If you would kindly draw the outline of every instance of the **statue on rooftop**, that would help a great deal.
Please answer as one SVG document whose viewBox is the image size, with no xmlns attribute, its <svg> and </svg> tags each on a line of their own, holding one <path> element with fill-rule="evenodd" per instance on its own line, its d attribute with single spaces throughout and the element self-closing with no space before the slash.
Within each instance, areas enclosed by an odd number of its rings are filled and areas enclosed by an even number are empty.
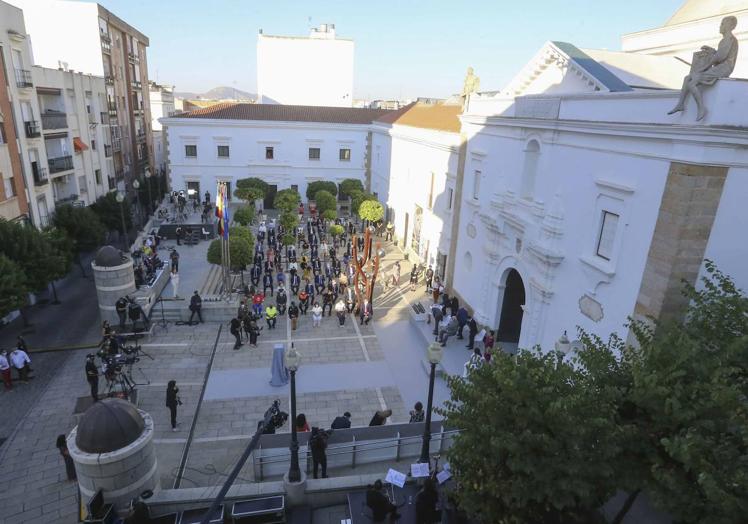
<svg viewBox="0 0 748 524">
<path fill-rule="evenodd" d="M 462 91 L 461 96 L 466 99 L 469 95 L 471 93 L 477 92 L 480 86 L 480 79 L 475 75 L 472 67 L 468 67 Z"/>
<path fill-rule="evenodd" d="M 688 94 L 692 95 L 697 105 L 697 121 L 701 121 L 706 116 L 706 109 L 703 103 L 703 96 L 700 86 L 705 85 L 711 86 L 719 79 L 729 77 L 734 70 L 737 58 L 739 44 L 732 32 L 736 27 L 737 19 L 733 15 L 723 18 L 720 28 L 720 32 L 723 36 L 716 50 L 708 46 L 702 46 L 701 50 L 694 53 L 690 74 L 685 77 L 679 100 L 676 106 L 667 114 L 672 114 L 684 111 L 686 98 Z"/>
</svg>

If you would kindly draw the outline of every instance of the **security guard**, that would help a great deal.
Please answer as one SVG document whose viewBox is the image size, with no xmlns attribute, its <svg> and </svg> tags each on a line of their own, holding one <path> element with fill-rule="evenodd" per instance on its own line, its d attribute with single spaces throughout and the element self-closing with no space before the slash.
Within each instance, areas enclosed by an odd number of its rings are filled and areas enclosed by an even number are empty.
<svg viewBox="0 0 748 524">
<path fill-rule="evenodd" d="M 98 387 L 99 373 L 98 369 L 95 364 L 94 360 L 95 356 L 94 354 L 88 354 L 86 362 L 85 369 L 87 380 L 90 386 L 91 395 L 94 402 L 98 401 Z"/>
</svg>

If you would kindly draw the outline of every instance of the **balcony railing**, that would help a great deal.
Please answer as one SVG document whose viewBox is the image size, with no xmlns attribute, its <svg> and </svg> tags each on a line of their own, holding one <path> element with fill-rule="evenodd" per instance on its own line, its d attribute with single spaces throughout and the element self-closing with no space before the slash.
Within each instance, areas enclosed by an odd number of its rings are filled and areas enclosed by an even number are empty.
<svg viewBox="0 0 748 524">
<path fill-rule="evenodd" d="M 108 113 L 106 112 L 101 112 L 100 115 L 101 120 L 101 124 L 108 125 L 110 122 L 110 118 Z"/>
<path fill-rule="evenodd" d="M 134 80 L 131 83 L 132 87 L 136 89 L 141 89 L 142 85 L 140 81 Z"/>
<path fill-rule="evenodd" d="M 30 70 L 19 69 L 15 69 L 17 87 L 22 88 L 33 87 L 32 76 Z"/>
<path fill-rule="evenodd" d="M 106 144 L 104 145 L 105 157 L 111 157 L 112 155 L 112 145 Z"/>
<path fill-rule="evenodd" d="M 105 81 L 106 85 L 114 85 L 114 77 L 111 75 L 106 75 L 105 77 Z"/>
<path fill-rule="evenodd" d="M 25 131 L 27 138 L 35 138 L 41 136 L 41 129 L 38 121 L 33 120 L 24 122 Z"/>
<path fill-rule="evenodd" d="M 139 62 L 139 56 L 136 54 L 132 52 L 128 52 L 128 57 L 130 61 L 135 62 Z"/>
<path fill-rule="evenodd" d="M 55 199 L 55 205 L 57 206 L 70 203 L 71 204 L 77 201 L 78 199 L 78 195 L 76 194 L 72 194 L 65 197 Z"/>
<path fill-rule="evenodd" d="M 111 38 L 108 34 L 104 33 L 100 33 L 101 43 L 102 50 L 108 53 L 112 52 L 111 51 Z"/>
<path fill-rule="evenodd" d="M 44 130 L 64 129 L 68 127 L 67 122 L 66 113 L 45 113 L 41 115 L 42 121 L 42 126 Z"/>
<path fill-rule="evenodd" d="M 111 44 L 111 38 L 107 33 L 101 32 L 100 35 L 101 41 L 106 43 Z"/>
<path fill-rule="evenodd" d="M 49 180 L 47 170 L 46 168 L 40 167 L 36 164 L 32 164 L 32 169 L 34 182 L 36 186 L 42 186 L 47 184 Z"/>
<path fill-rule="evenodd" d="M 124 179 L 124 171 L 120 169 L 120 170 L 115 171 L 115 179 L 116 181 L 120 181 Z"/>
<path fill-rule="evenodd" d="M 73 159 L 71 155 L 64 156 L 55 158 L 48 158 L 49 171 L 52 174 L 73 169 Z"/>
<path fill-rule="evenodd" d="M 146 136 L 145 130 L 138 130 L 136 136 L 136 137 L 138 141 L 142 141 L 145 140 Z"/>
<path fill-rule="evenodd" d="M 121 151 L 121 139 L 119 138 L 113 138 L 111 148 L 112 146 L 113 151 L 117 152 Z"/>
</svg>

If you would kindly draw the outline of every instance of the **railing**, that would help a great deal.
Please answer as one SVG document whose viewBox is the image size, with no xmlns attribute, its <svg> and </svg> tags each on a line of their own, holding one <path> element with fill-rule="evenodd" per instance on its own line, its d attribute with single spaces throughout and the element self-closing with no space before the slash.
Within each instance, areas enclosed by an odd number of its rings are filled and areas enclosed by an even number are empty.
<svg viewBox="0 0 748 524">
<path fill-rule="evenodd" d="M 112 145 L 108 144 L 105 144 L 104 147 L 105 157 L 111 157 L 112 155 Z"/>
<path fill-rule="evenodd" d="M 111 44 L 111 38 L 107 33 L 101 32 L 100 35 L 101 41 L 106 43 Z"/>
<path fill-rule="evenodd" d="M 110 117 L 108 113 L 109 112 L 101 112 L 100 114 L 101 122 L 102 124 L 107 125 L 110 123 Z"/>
<path fill-rule="evenodd" d="M 48 158 L 49 171 L 52 174 L 73 169 L 73 160 L 71 155 L 64 156 L 55 158 Z"/>
<path fill-rule="evenodd" d="M 122 170 L 119 170 L 115 171 L 115 179 L 116 181 L 123 180 L 124 178 L 124 171 Z"/>
<path fill-rule="evenodd" d="M 141 89 L 142 85 L 140 81 L 134 80 L 132 80 L 131 83 L 132 87 L 133 87 L 136 89 Z"/>
<path fill-rule="evenodd" d="M 78 200 L 78 196 L 77 194 L 73 194 L 62 198 L 56 199 L 55 198 L 55 202 L 56 206 L 59 205 L 76 202 Z"/>
<path fill-rule="evenodd" d="M 135 62 L 139 62 L 139 56 L 133 52 L 128 52 L 128 57 L 130 61 Z"/>
<path fill-rule="evenodd" d="M 114 85 L 114 77 L 111 75 L 106 75 L 105 77 L 105 81 L 106 85 Z"/>
<path fill-rule="evenodd" d="M 90 124 L 94 124 L 98 123 L 96 119 L 95 115 L 93 112 L 89 112 L 88 115 L 88 121 Z"/>
<path fill-rule="evenodd" d="M 34 182 L 36 186 L 43 186 L 49 182 L 48 176 L 47 169 L 39 166 L 35 164 L 32 164 L 32 170 L 33 174 Z"/>
<path fill-rule="evenodd" d="M 24 127 L 27 138 L 33 138 L 41 136 L 41 129 L 38 121 L 33 120 L 24 122 Z"/>
<path fill-rule="evenodd" d="M 397 427 L 390 426 L 390 430 L 395 430 L 395 436 L 382 438 L 377 438 L 377 433 L 383 433 L 388 430 L 374 430 L 374 428 L 357 428 L 336 431 L 330 439 L 327 450 L 328 466 L 333 468 L 344 467 L 354 468 L 358 465 L 367 463 L 395 461 L 420 455 L 424 424 L 402 424 Z M 255 481 L 261 481 L 270 476 L 279 476 L 289 469 L 290 455 L 288 448 L 290 441 L 290 434 L 278 434 L 267 440 L 272 442 L 273 447 L 262 446 L 265 435 L 256 450 L 252 453 Z M 445 430 L 440 422 L 432 422 L 431 443 L 431 453 L 440 453 L 450 446 L 455 435 L 459 434 L 460 430 Z M 307 446 L 306 453 L 301 448 L 299 459 L 302 466 L 306 462 L 307 472 L 311 465 L 310 452 Z M 298 433 L 300 448 L 308 443 L 309 433 Z"/>
<path fill-rule="evenodd" d="M 146 135 L 145 130 L 138 130 L 136 134 L 136 136 L 137 140 L 141 141 L 145 139 Z"/>
<path fill-rule="evenodd" d="M 59 129 L 63 129 L 68 127 L 67 122 L 66 113 L 45 113 L 41 115 L 43 129 L 48 130 Z"/>
<path fill-rule="evenodd" d="M 16 69 L 15 71 L 17 87 L 22 88 L 33 87 L 32 76 L 29 70 L 20 69 Z"/>
<path fill-rule="evenodd" d="M 116 102 L 112 101 L 108 101 L 107 104 L 108 111 L 111 113 L 111 112 L 115 112 L 116 114 L 117 108 Z"/>
<path fill-rule="evenodd" d="M 121 139 L 119 138 L 114 138 L 113 137 L 111 146 L 113 150 L 113 151 L 117 152 L 121 151 Z"/>
<path fill-rule="evenodd" d="M 106 52 L 111 52 L 111 38 L 108 34 L 104 33 L 100 33 L 102 51 L 103 50 Z"/>
</svg>

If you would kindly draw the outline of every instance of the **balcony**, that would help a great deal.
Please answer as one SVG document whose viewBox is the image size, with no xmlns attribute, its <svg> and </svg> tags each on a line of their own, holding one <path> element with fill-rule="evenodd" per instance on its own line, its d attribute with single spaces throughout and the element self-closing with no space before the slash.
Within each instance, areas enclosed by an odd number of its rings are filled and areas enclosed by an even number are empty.
<svg viewBox="0 0 748 524">
<path fill-rule="evenodd" d="M 139 130 L 138 130 L 136 134 L 136 140 L 140 142 L 145 140 L 146 136 L 145 130 L 141 130 L 143 129 Z"/>
<path fill-rule="evenodd" d="M 36 138 L 41 136 L 41 129 L 38 121 L 33 120 L 24 122 L 24 126 L 25 132 L 27 138 Z"/>
<path fill-rule="evenodd" d="M 133 52 L 128 52 L 128 57 L 131 62 L 138 63 L 139 61 L 139 56 Z"/>
<path fill-rule="evenodd" d="M 101 124 L 105 125 L 109 125 L 110 123 L 110 118 L 108 112 L 101 112 L 100 114 Z"/>
<path fill-rule="evenodd" d="M 106 144 L 104 146 L 105 157 L 107 157 L 107 158 L 112 156 L 113 150 L 112 145 Z"/>
<path fill-rule="evenodd" d="M 111 38 L 108 34 L 101 32 L 103 33 L 100 33 L 101 42 L 101 46 L 103 51 L 109 53 L 111 53 Z"/>
<path fill-rule="evenodd" d="M 115 171 L 115 180 L 118 181 L 124 180 L 124 171 L 121 169 Z"/>
<path fill-rule="evenodd" d="M 35 186 L 41 186 L 46 185 L 49 181 L 47 170 L 46 168 L 40 167 L 35 163 L 33 163 L 32 166 L 33 177 Z"/>
<path fill-rule="evenodd" d="M 20 69 L 16 69 L 15 71 L 17 87 L 22 88 L 26 88 L 33 87 L 32 76 L 29 70 Z"/>
<path fill-rule="evenodd" d="M 107 44 L 111 44 L 111 38 L 107 33 L 101 32 L 100 35 L 101 41 L 107 43 Z"/>
<path fill-rule="evenodd" d="M 78 195 L 76 194 L 72 194 L 65 197 L 55 199 L 55 206 L 58 206 L 66 204 L 74 204 L 78 199 Z"/>
<path fill-rule="evenodd" d="M 96 119 L 95 115 L 93 112 L 89 112 L 88 114 L 87 112 L 88 118 L 89 125 L 90 124 L 96 124 L 98 123 Z"/>
<path fill-rule="evenodd" d="M 118 152 L 121 151 L 121 139 L 119 138 L 112 138 L 112 143 L 111 147 L 114 152 Z"/>
<path fill-rule="evenodd" d="M 73 159 L 71 155 L 64 156 L 55 158 L 48 158 L 49 172 L 53 174 L 74 169 L 73 168 Z"/>
<path fill-rule="evenodd" d="M 108 85 L 113 86 L 114 84 L 114 77 L 111 75 L 105 75 L 105 84 Z"/>
<path fill-rule="evenodd" d="M 68 127 L 66 115 L 65 113 L 53 112 L 55 113 L 45 113 L 41 115 L 42 121 L 42 126 L 44 130 L 64 129 Z"/>
<path fill-rule="evenodd" d="M 132 80 L 131 84 L 134 89 L 141 89 L 142 87 L 142 85 L 140 81 L 136 80 Z"/>
</svg>

